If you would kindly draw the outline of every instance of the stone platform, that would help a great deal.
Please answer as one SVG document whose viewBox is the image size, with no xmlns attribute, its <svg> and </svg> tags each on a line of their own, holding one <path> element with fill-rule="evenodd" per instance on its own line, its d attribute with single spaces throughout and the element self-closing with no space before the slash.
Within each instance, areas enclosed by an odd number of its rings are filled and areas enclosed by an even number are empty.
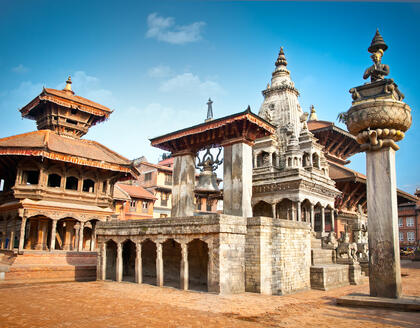
<svg viewBox="0 0 420 328">
<path fill-rule="evenodd" d="M 372 297 L 368 295 L 364 294 L 351 294 L 336 299 L 338 305 L 346 306 L 359 307 L 369 307 L 386 308 L 394 310 L 407 311 L 420 311 L 420 297 L 414 296 L 404 296 L 398 299 L 392 298 Z"/>
<path fill-rule="evenodd" d="M 60 282 L 67 281 L 87 281 L 96 279 L 97 252 L 77 252 L 55 251 L 51 252 L 41 251 L 24 251 L 23 255 L 12 251 L 2 251 L 0 254 L 0 280 L 17 282 L 40 281 Z"/>
</svg>

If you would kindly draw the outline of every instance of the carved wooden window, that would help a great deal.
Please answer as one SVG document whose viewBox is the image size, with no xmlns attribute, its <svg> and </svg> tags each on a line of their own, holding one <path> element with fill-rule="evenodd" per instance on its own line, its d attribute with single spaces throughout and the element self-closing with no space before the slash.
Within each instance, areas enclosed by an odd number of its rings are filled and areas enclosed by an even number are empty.
<svg viewBox="0 0 420 328">
<path fill-rule="evenodd" d="M 409 227 L 414 227 L 414 218 L 412 217 L 407 217 L 406 220 L 406 226 Z"/>
<path fill-rule="evenodd" d="M 403 218 L 401 217 L 398 218 L 399 226 L 399 227 L 403 227 Z"/>
<path fill-rule="evenodd" d="M 95 184 L 93 180 L 89 179 L 85 179 L 83 182 L 83 186 L 82 190 L 85 192 L 88 192 L 93 193 L 94 191 L 94 184 Z"/>
<path fill-rule="evenodd" d="M 399 238 L 400 242 L 404 241 L 404 232 L 399 232 Z"/>
<path fill-rule="evenodd" d="M 212 209 L 212 203 L 208 198 L 206 201 L 206 211 L 209 211 L 209 213 Z"/>
<path fill-rule="evenodd" d="M 59 188 L 61 187 L 61 176 L 53 173 L 48 176 L 48 184 L 47 182 L 48 187 L 52 187 Z"/>
<path fill-rule="evenodd" d="M 102 187 L 102 193 L 104 193 L 104 195 L 107 191 L 107 181 L 104 181 Z"/>
<path fill-rule="evenodd" d="M 150 172 L 146 173 L 144 175 L 144 181 L 150 181 L 152 178 L 152 173 Z"/>
<path fill-rule="evenodd" d="M 135 200 L 131 200 L 130 203 L 130 211 L 136 211 L 137 201 Z"/>
<path fill-rule="evenodd" d="M 407 241 L 411 242 L 415 241 L 415 235 L 414 231 L 408 231 L 407 234 Z"/>
<path fill-rule="evenodd" d="M 165 175 L 165 185 L 172 185 L 172 175 L 166 174 Z"/>
<path fill-rule="evenodd" d="M 76 177 L 72 176 L 68 177 L 67 176 L 66 182 L 65 189 L 72 190 L 78 190 L 78 179 Z"/>
<path fill-rule="evenodd" d="M 39 181 L 39 171 L 33 170 L 24 170 L 22 176 L 22 182 L 23 184 L 32 185 L 37 185 Z"/>
<path fill-rule="evenodd" d="M 142 211 L 143 213 L 147 213 L 148 211 L 148 202 L 146 201 L 142 201 Z"/>
</svg>

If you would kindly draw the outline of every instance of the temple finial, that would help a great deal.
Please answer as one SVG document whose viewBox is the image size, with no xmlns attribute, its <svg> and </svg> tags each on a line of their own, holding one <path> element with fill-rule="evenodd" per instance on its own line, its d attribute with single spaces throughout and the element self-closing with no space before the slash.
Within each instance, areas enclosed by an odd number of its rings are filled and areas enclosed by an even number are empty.
<svg viewBox="0 0 420 328">
<path fill-rule="evenodd" d="M 282 66 L 287 66 L 287 62 L 283 49 L 283 47 L 281 47 L 280 50 L 278 57 L 278 58 L 275 64 L 277 66 L 275 67 Z"/>
<path fill-rule="evenodd" d="M 375 35 L 372 40 L 370 47 L 369 46 L 368 50 L 370 53 L 374 53 L 378 51 L 380 48 L 383 52 L 385 51 L 389 48 L 388 47 L 385 43 L 383 39 L 383 38 L 379 32 L 379 29 L 377 29 Z"/>
<path fill-rule="evenodd" d="M 66 85 L 63 90 L 64 91 L 70 92 L 74 94 L 74 92 L 72 90 L 71 83 L 72 85 L 71 76 L 69 76 L 66 82 Z"/>
<path fill-rule="evenodd" d="M 311 105 L 310 108 L 310 115 L 308 121 L 317 121 L 318 119 L 315 108 L 314 109 L 314 105 Z"/>
<path fill-rule="evenodd" d="M 213 102 L 210 97 L 207 103 L 208 106 L 207 117 L 205 121 L 206 122 L 211 121 L 213 118 L 213 113 L 212 106 Z"/>
</svg>

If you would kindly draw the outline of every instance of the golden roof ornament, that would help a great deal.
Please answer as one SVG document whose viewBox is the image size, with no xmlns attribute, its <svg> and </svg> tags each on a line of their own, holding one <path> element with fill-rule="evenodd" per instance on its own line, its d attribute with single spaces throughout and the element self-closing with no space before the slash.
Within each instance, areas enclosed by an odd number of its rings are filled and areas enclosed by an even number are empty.
<svg viewBox="0 0 420 328">
<path fill-rule="evenodd" d="M 63 91 L 69 92 L 73 94 L 75 93 L 72 90 L 71 83 L 72 85 L 71 76 L 69 76 L 66 82 L 66 86 L 64 87 Z"/>
<path fill-rule="evenodd" d="M 388 65 L 380 63 L 384 53 L 388 48 L 379 32 L 378 28 L 368 50 L 372 54 L 371 57 L 374 64 L 370 67 L 366 69 L 363 78 L 366 79 L 370 77 L 372 82 L 382 80 L 389 74 L 390 70 Z"/>
<path fill-rule="evenodd" d="M 311 105 L 310 108 L 310 114 L 308 122 L 309 121 L 317 121 L 318 119 L 315 108 L 314 109 L 314 105 Z"/>
</svg>

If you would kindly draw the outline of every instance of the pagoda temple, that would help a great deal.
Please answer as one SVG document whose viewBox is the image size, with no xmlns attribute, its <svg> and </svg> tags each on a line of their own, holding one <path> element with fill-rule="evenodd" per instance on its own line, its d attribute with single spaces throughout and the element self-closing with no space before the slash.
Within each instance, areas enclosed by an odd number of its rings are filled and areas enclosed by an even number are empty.
<svg viewBox="0 0 420 328">
<path fill-rule="evenodd" d="M 1 248 L 14 251 L 14 255 L 27 253 L 35 250 L 43 252 L 64 251 L 78 252 L 95 250 L 95 222 L 109 220 L 114 212 L 112 207 L 114 186 L 117 181 L 138 177 L 138 171 L 132 166 L 131 161 L 95 141 L 81 139 L 88 131 L 90 127 L 107 119 L 112 112 L 109 108 L 79 96 L 73 93 L 70 76 L 63 90 L 44 88 L 40 94 L 20 110 L 22 117 L 36 121 L 38 130 L 31 132 L 0 139 L 0 176 L 1 180 L 0 205 Z"/>
</svg>

